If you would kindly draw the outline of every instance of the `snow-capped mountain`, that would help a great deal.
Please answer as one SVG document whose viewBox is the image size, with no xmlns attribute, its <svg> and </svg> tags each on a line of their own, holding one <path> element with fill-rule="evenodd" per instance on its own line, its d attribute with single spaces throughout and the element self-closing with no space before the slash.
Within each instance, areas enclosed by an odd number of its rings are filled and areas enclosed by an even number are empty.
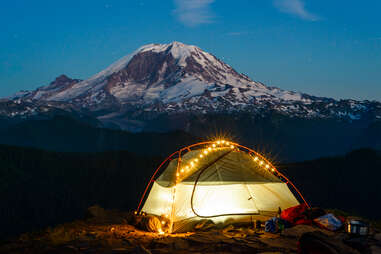
<svg viewBox="0 0 381 254">
<path fill-rule="evenodd" d="M 287 91 L 277 88 L 269 87 L 259 82 L 255 82 L 245 75 L 237 72 L 231 67 L 212 55 L 195 46 L 187 45 L 177 42 L 167 44 L 150 44 L 141 47 L 131 54 L 122 58 L 101 72 L 86 80 L 71 79 L 63 75 L 47 86 L 42 87 L 34 91 L 23 91 L 7 99 L 11 100 L 2 103 L 13 103 L 19 105 L 11 110 L 0 106 L 0 115 L 11 117 L 21 116 L 25 117 L 29 114 L 36 114 L 36 107 L 58 108 L 62 110 L 73 110 L 94 116 L 103 122 L 129 129 L 132 122 L 141 121 L 154 118 L 160 114 L 194 113 L 195 114 L 248 112 L 254 115 L 262 115 L 268 112 L 277 112 L 291 117 L 308 118 L 331 118 L 351 120 L 372 119 L 381 119 L 381 103 L 365 101 L 344 100 L 338 101 L 333 99 L 316 97 L 300 93 Z"/>
</svg>

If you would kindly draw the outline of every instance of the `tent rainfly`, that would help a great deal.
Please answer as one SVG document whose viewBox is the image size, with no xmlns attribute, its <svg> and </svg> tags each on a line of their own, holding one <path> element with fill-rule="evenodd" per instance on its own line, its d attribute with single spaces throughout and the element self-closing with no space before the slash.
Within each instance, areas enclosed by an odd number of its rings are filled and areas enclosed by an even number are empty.
<svg viewBox="0 0 381 254">
<path fill-rule="evenodd" d="M 163 218 L 162 224 L 169 224 L 166 231 L 169 233 L 190 231 L 196 223 L 203 219 L 209 219 L 218 224 L 225 224 L 233 222 L 250 222 L 262 216 L 273 216 L 278 212 L 279 208 L 284 209 L 300 204 L 288 187 L 288 183 L 292 187 L 304 202 L 308 205 L 296 187 L 265 158 L 253 150 L 235 143 L 221 140 L 207 142 L 198 143 L 181 149 L 170 156 L 161 164 L 152 177 L 140 201 L 137 212 L 154 215 Z M 152 185 L 149 195 L 145 197 L 151 185 Z M 160 171 L 162 171 L 161 176 L 156 177 Z M 160 169 L 165 167 L 164 172 Z M 141 207 L 143 200 L 145 204 Z"/>
</svg>

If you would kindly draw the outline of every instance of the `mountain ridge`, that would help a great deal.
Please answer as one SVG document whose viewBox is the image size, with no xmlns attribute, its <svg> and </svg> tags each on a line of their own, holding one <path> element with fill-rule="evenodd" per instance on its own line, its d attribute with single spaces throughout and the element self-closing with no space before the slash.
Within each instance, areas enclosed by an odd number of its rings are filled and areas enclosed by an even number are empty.
<svg viewBox="0 0 381 254">
<path fill-rule="evenodd" d="M 72 79 L 62 75 L 50 84 L 32 91 L 23 91 L 0 102 L 0 117 L 26 119 L 51 112 L 60 111 L 75 112 L 80 115 L 94 117 L 106 127 L 117 128 L 135 132 L 144 131 L 148 126 L 152 131 L 152 121 L 167 116 L 187 115 L 200 116 L 211 114 L 227 114 L 232 115 L 242 112 L 248 112 L 253 118 L 264 117 L 275 112 L 289 118 L 318 119 L 334 119 L 338 121 L 364 121 L 368 123 L 381 121 L 381 103 L 376 101 L 337 100 L 330 98 L 314 96 L 302 93 L 283 90 L 279 88 L 268 87 L 262 83 L 251 80 L 248 76 L 239 73 L 213 55 L 202 50 L 198 47 L 177 42 L 167 44 L 150 44 L 142 46 L 131 54 L 123 57 L 104 70 L 85 80 Z M 188 124 L 186 120 L 182 125 L 175 128 L 185 129 Z"/>
<path fill-rule="evenodd" d="M 283 90 L 279 88 L 268 87 L 262 83 L 251 80 L 248 76 L 239 73 L 213 55 L 202 50 L 198 47 L 177 42 L 166 44 L 150 44 L 142 46 L 129 55 L 123 57 L 105 69 L 86 80 L 72 79 L 63 74 L 50 84 L 29 92 L 25 91 L 0 102 L 0 118 L 15 122 L 37 119 L 48 119 L 55 115 L 71 115 L 80 120 L 91 123 L 97 127 L 126 130 L 132 132 L 167 132 L 175 130 L 182 130 L 196 136 L 215 135 L 212 131 L 219 133 L 230 133 L 234 129 L 241 138 L 258 144 L 258 140 L 275 145 L 278 139 L 289 143 L 302 138 L 307 140 L 299 143 L 307 146 L 308 140 L 319 143 L 318 147 L 332 146 L 332 142 L 321 142 L 319 126 L 324 126 L 324 130 L 331 130 L 331 139 L 340 140 L 343 147 L 338 153 L 368 145 L 358 138 L 365 137 L 371 146 L 377 148 L 381 146 L 378 135 L 372 139 L 367 133 L 370 128 L 374 134 L 374 126 L 378 126 L 381 121 L 381 103 L 376 101 L 339 100 Z M 295 136 L 294 130 L 283 132 L 289 128 L 301 128 L 303 135 Z M 254 130 L 272 137 L 268 140 L 257 135 Z"/>
</svg>

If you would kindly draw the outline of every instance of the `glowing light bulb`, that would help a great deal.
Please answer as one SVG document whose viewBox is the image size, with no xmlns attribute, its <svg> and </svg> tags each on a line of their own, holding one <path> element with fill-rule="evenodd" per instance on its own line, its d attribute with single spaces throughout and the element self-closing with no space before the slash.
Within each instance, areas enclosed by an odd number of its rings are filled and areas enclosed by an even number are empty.
<svg viewBox="0 0 381 254">
<path fill-rule="evenodd" d="M 196 162 L 200 161 L 196 158 L 195 161 Z"/>
<path fill-rule="evenodd" d="M 184 171 L 183 167 L 181 170 L 181 173 L 185 172 Z"/>
<path fill-rule="evenodd" d="M 205 155 L 209 153 L 208 152 L 206 149 L 204 152 Z"/>
<path fill-rule="evenodd" d="M 161 221 L 162 225 L 165 225 L 165 221 Z"/>
<path fill-rule="evenodd" d="M 227 142 L 226 141 L 226 145 L 229 145 L 231 143 Z"/>
<path fill-rule="evenodd" d="M 273 167 L 272 169 L 273 173 L 275 170 Z"/>
<path fill-rule="evenodd" d="M 234 146 L 232 145 L 229 147 L 232 149 L 234 149 Z"/>
<path fill-rule="evenodd" d="M 175 175 L 178 177 L 181 175 L 178 173 Z"/>
<path fill-rule="evenodd" d="M 216 146 L 216 144 L 213 144 L 212 147 L 215 148 Z"/>
<path fill-rule="evenodd" d="M 257 161 L 258 159 L 257 155 L 254 159 L 254 161 Z"/>
<path fill-rule="evenodd" d="M 201 158 L 203 158 L 203 155 L 201 154 L 198 156 Z"/>
<path fill-rule="evenodd" d="M 223 140 L 220 142 L 223 144 L 226 142 Z"/>
<path fill-rule="evenodd" d="M 190 162 L 192 168 L 194 166 L 194 162 L 192 162 L 194 161 Z"/>
<path fill-rule="evenodd" d="M 137 211 L 134 211 L 134 214 L 137 215 Z"/>
<path fill-rule="evenodd" d="M 260 160 L 259 165 L 262 165 L 263 163 L 263 161 L 261 161 Z"/>
<path fill-rule="evenodd" d="M 268 169 L 270 166 L 267 164 L 265 167 Z"/>
<path fill-rule="evenodd" d="M 208 150 L 211 151 L 213 149 L 210 147 L 208 147 Z"/>
<path fill-rule="evenodd" d="M 218 140 L 217 143 L 218 145 L 222 142 Z"/>
</svg>

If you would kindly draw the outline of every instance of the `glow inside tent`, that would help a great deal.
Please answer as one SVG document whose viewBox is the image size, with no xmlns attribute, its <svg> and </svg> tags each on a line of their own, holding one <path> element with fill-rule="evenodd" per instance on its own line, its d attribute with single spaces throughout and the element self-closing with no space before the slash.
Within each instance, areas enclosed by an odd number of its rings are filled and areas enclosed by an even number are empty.
<svg viewBox="0 0 381 254">
<path fill-rule="evenodd" d="M 141 211 L 168 219 L 170 224 L 169 233 L 190 231 L 194 224 L 203 219 L 209 219 L 218 224 L 224 224 L 236 221 L 253 221 L 256 217 L 265 215 L 270 216 L 276 214 L 280 208 L 284 209 L 300 204 L 285 183 L 279 179 L 284 177 L 279 177 L 280 173 L 264 158 L 252 150 L 246 151 L 237 144 L 221 141 L 205 142 L 191 150 L 190 148 L 179 150 L 176 159 L 172 157 L 166 168 L 156 180 L 152 180 L 152 187 Z"/>
</svg>

